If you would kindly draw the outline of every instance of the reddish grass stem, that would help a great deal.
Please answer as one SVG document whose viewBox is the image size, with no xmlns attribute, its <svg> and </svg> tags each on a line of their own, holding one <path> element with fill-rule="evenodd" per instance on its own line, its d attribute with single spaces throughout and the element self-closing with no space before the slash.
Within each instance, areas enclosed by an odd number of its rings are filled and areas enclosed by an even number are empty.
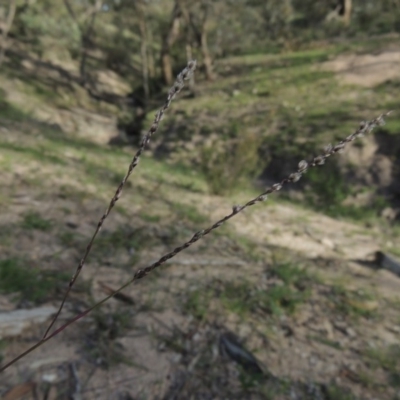
<svg viewBox="0 0 400 400">
<path fill-rule="evenodd" d="M 106 210 L 100 219 L 93 235 L 86 247 L 85 253 L 79 263 L 76 270 L 69 283 L 65 294 L 58 310 L 44 334 L 43 339 L 45 339 L 59 316 L 62 310 L 70 292 L 78 277 L 92 248 L 93 244 L 105 221 L 108 216 L 121 195 L 123 188 L 135 167 L 138 165 L 140 157 L 146 146 L 150 141 L 152 136 L 155 134 L 166 111 L 177 94 L 181 91 L 184 86 L 184 80 L 190 79 L 196 67 L 196 61 L 193 60 L 188 62 L 186 67 L 177 77 L 175 82 L 168 92 L 168 96 L 166 101 L 156 114 L 153 123 L 147 133 L 142 140 L 138 150 L 134 156 L 123 179 L 119 185 Z"/>
</svg>

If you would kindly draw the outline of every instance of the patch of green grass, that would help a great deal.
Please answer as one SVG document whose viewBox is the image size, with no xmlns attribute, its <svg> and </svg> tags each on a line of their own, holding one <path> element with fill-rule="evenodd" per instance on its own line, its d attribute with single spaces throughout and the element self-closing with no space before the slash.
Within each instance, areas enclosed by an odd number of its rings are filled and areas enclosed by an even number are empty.
<svg viewBox="0 0 400 400">
<path fill-rule="evenodd" d="M 259 388 L 262 383 L 266 380 L 265 376 L 259 373 L 254 372 L 244 368 L 241 365 L 239 368 L 239 379 L 241 386 L 242 390 L 247 391 L 253 390 Z"/>
<path fill-rule="evenodd" d="M 141 367 L 135 364 L 132 360 L 125 355 L 123 346 L 115 340 L 124 335 L 129 329 L 133 327 L 133 315 L 126 309 L 113 313 L 106 313 L 98 309 L 93 314 L 94 323 L 87 336 L 84 349 L 88 354 L 89 358 L 98 365 L 107 369 L 114 365 L 121 363 L 139 368 Z"/>
<path fill-rule="evenodd" d="M 18 108 L 14 106 L 5 100 L 5 95 L 4 91 L 0 88 L 0 118 L 3 118 L 9 120 L 16 121 L 25 120 L 30 116 Z"/>
<path fill-rule="evenodd" d="M 225 282 L 219 295 L 220 300 L 224 308 L 238 315 L 243 316 L 253 311 L 253 303 L 254 297 L 252 291 L 252 287 L 250 283 L 243 281 L 245 282 Z"/>
<path fill-rule="evenodd" d="M 310 186 L 305 193 L 305 200 L 304 204 L 308 207 L 311 205 L 314 209 L 321 211 L 335 218 L 346 218 L 358 221 L 366 221 L 377 217 L 382 210 L 388 205 L 386 199 L 381 196 L 375 196 L 373 200 L 368 206 L 349 205 L 343 204 L 344 200 L 354 192 L 351 183 L 347 182 L 344 176 L 340 170 L 337 163 L 331 160 L 322 168 L 313 168 L 307 172 L 305 179 Z"/>
<path fill-rule="evenodd" d="M 176 215 L 181 218 L 183 218 L 195 224 L 203 224 L 210 221 L 209 220 L 209 219 L 199 211 L 197 207 L 190 205 L 182 203 L 175 203 L 174 205 L 176 208 Z"/>
<path fill-rule="evenodd" d="M 36 230 L 47 231 L 51 230 L 51 229 L 53 225 L 51 221 L 47 219 L 45 219 L 38 213 L 34 211 L 29 211 L 24 215 L 23 220 L 21 225 L 23 229 L 30 230 Z"/>
<path fill-rule="evenodd" d="M 102 236 L 97 239 L 97 243 L 98 247 L 107 252 L 114 250 L 117 251 L 123 248 L 128 249 L 134 246 L 138 243 L 138 238 L 135 238 L 135 232 L 127 226 L 122 226 L 112 232 L 104 231 Z"/>
<path fill-rule="evenodd" d="M 123 169 L 119 168 L 120 172 L 114 171 L 115 165 L 113 165 L 109 162 L 108 164 L 104 159 L 100 159 L 98 162 L 90 161 L 87 156 L 82 156 L 80 161 L 82 166 L 84 167 L 85 177 L 90 179 L 93 181 L 94 177 L 97 181 L 99 180 L 103 183 L 108 183 L 112 186 L 117 187 L 121 182 L 123 177 L 122 173 Z M 125 182 L 125 188 L 129 188 L 132 185 L 130 181 Z"/>
<path fill-rule="evenodd" d="M 65 166 L 67 164 L 64 159 L 54 154 L 50 151 L 43 145 L 38 145 L 34 147 L 24 146 L 19 144 L 2 142 L 1 146 L 4 149 L 9 150 L 13 152 L 19 153 L 20 156 L 26 156 L 31 159 L 40 161 L 41 163 L 46 162 L 53 164 L 61 165 Z"/>
<path fill-rule="evenodd" d="M 297 306 L 308 298 L 308 292 L 297 290 L 287 285 L 276 285 L 264 290 L 255 290 L 247 283 L 242 284 L 232 283 L 228 283 L 221 294 L 221 300 L 226 309 L 239 315 L 243 316 L 248 313 L 259 312 L 275 315 L 290 314 L 294 312 Z"/>
<path fill-rule="evenodd" d="M 33 97 L 36 97 L 41 100 L 53 103 L 60 99 L 58 92 L 35 79 L 30 79 L 32 80 L 27 81 L 23 88 L 25 93 Z"/>
<path fill-rule="evenodd" d="M 72 186 L 68 185 L 60 185 L 58 189 L 58 197 L 62 199 L 67 199 L 71 201 L 72 202 L 80 204 L 90 197 L 90 193 L 84 190 L 79 190 Z M 68 209 L 68 213 L 70 212 Z"/>
<path fill-rule="evenodd" d="M 160 161 L 152 157 L 148 157 L 145 155 L 141 157 L 140 173 L 146 180 L 169 186 L 174 186 L 195 192 L 202 193 L 206 192 L 206 186 L 203 178 L 196 170 L 189 166 L 178 163 L 171 165 L 162 161 Z"/>
<path fill-rule="evenodd" d="M 15 225 L 13 224 L 5 224 L 1 226 L 0 233 L 0 244 L 5 247 L 3 248 L 9 247 L 12 242 L 13 238 L 13 235 L 9 234 L 15 229 Z"/>
<path fill-rule="evenodd" d="M 299 73 L 293 74 L 293 76 L 284 82 L 288 85 L 300 89 L 301 89 L 301 86 L 309 87 L 311 85 L 315 85 L 318 80 L 326 80 L 331 78 L 335 75 L 331 72 L 327 71 L 314 71 L 307 69 Z"/>
<path fill-rule="evenodd" d="M 213 235 L 228 238 L 232 241 L 232 246 L 230 250 L 236 253 L 242 258 L 246 258 L 256 262 L 261 261 L 265 259 L 265 253 L 262 252 L 260 248 L 260 243 L 257 242 L 249 238 L 245 235 L 241 235 L 234 232 L 226 225 L 222 225 L 221 227 L 213 232 Z M 260 193 L 256 192 L 250 194 L 249 197 L 255 197 Z M 253 212 L 250 209 L 249 212 Z"/>
<path fill-rule="evenodd" d="M 400 257 L 400 248 L 392 247 L 391 247 L 387 250 L 392 253 L 394 253 L 392 254 L 398 257 Z"/>
<path fill-rule="evenodd" d="M 26 262 L 16 259 L 5 259 L 0 261 L 0 293 L 8 293 L 19 292 L 22 298 L 36 303 L 40 303 L 48 299 L 60 285 L 64 285 L 70 278 L 70 274 L 52 271 L 43 271 L 31 266 Z"/>
<path fill-rule="evenodd" d="M 243 235 L 244 236 L 236 236 L 234 239 L 239 251 L 242 252 L 252 260 L 256 261 L 260 261 L 261 260 L 263 256 L 259 251 L 259 247 L 260 245 L 252 240 Z"/>
<path fill-rule="evenodd" d="M 339 342 L 333 341 L 321 336 L 311 335 L 306 336 L 311 340 L 316 341 L 327 346 L 337 349 L 341 349 L 341 346 Z"/>
<path fill-rule="evenodd" d="M 105 256 L 110 257 L 114 257 L 120 252 L 129 252 L 131 255 L 129 263 L 131 264 L 136 262 L 142 249 L 152 247 L 157 244 L 163 243 L 170 244 L 175 241 L 178 231 L 173 227 L 169 228 L 164 231 L 157 233 L 153 228 L 146 225 L 134 228 L 128 225 L 123 225 L 112 231 L 105 230 L 99 236 L 96 241 L 96 251 L 92 254 L 100 259 Z"/>
<path fill-rule="evenodd" d="M 189 293 L 183 304 L 184 306 L 184 312 L 191 315 L 195 318 L 201 321 L 206 319 L 207 315 L 209 311 L 209 304 L 211 300 L 214 295 L 213 291 L 209 288 L 204 288 L 200 289 L 197 289 L 189 292 Z"/>
<path fill-rule="evenodd" d="M 261 160 L 259 155 L 259 151 L 262 140 L 260 136 L 251 134 L 245 131 L 240 129 L 240 124 L 231 122 L 227 134 L 228 138 L 223 146 L 214 143 L 203 147 L 200 151 L 201 170 L 209 188 L 212 194 L 222 195 L 231 193 L 235 190 L 240 189 L 241 184 L 245 181 L 252 180 L 259 172 L 261 165 Z"/>
<path fill-rule="evenodd" d="M 69 230 L 65 229 L 58 233 L 58 238 L 59 242 L 63 247 L 64 249 L 69 248 L 73 248 L 79 252 L 84 252 L 86 246 L 89 239 L 80 233 L 78 229 L 74 230 Z"/>
<path fill-rule="evenodd" d="M 357 396 L 356 398 L 348 389 L 344 389 L 334 384 L 332 384 L 326 386 L 326 397 L 324 397 L 328 400 L 357 400 Z"/>
<path fill-rule="evenodd" d="M 287 262 L 279 263 L 274 264 L 270 269 L 269 267 L 269 272 L 283 281 L 287 285 L 291 284 L 296 285 L 300 285 L 303 281 L 309 280 L 310 276 L 305 270 L 291 263 Z"/>
<path fill-rule="evenodd" d="M 151 223 L 155 223 L 160 222 L 161 218 L 161 216 L 147 213 L 143 213 L 139 216 L 145 221 Z"/>
<path fill-rule="evenodd" d="M 221 282 L 205 287 L 190 292 L 185 303 L 185 311 L 188 313 L 201 320 L 206 318 L 209 311 L 210 302 L 214 299 L 219 303 L 222 308 L 243 317 L 252 314 L 280 315 L 293 313 L 298 305 L 306 301 L 309 296 L 309 292 L 306 287 L 306 283 L 309 279 L 305 272 L 296 267 L 289 264 L 282 264 L 275 267 L 269 271 L 274 277 L 280 280 L 278 283 L 265 289 L 259 289 L 253 284 L 243 279 L 236 281 Z"/>
<path fill-rule="evenodd" d="M 272 277 L 279 278 L 280 282 L 266 289 L 255 289 L 246 282 L 240 283 L 228 283 L 225 287 L 221 294 L 221 298 L 226 308 L 236 313 L 241 314 L 249 312 L 264 312 L 274 315 L 289 314 L 294 312 L 297 306 L 307 300 L 309 294 L 306 283 L 309 279 L 305 271 L 289 263 L 275 264 L 268 272 Z"/>
<path fill-rule="evenodd" d="M 393 344 L 389 346 L 384 348 L 370 348 L 366 351 L 365 356 L 372 368 L 381 368 L 389 373 L 389 383 L 395 387 L 400 387 L 400 344 Z"/>
<path fill-rule="evenodd" d="M 70 247 L 75 243 L 76 239 L 76 232 L 65 231 L 61 233 L 58 235 L 60 242 L 66 247 Z"/>
<path fill-rule="evenodd" d="M 370 303 L 375 298 L 370 294 L 365 292 L 357 291 L 352 291 L 340 285 L 334 285 L 330 294 L 329 299 L 333 305 L 337 312 L 348 316 L 357 317 L 372 318 L 376 316 L 376 312 L 375 307 L 371 308 Z"/>
</svg>

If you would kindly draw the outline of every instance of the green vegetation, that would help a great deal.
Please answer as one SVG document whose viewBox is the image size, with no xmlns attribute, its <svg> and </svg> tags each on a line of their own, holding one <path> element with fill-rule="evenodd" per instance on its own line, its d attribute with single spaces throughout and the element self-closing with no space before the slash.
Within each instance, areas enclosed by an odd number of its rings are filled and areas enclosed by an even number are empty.
<svg viewBox="0 0 400 400">
<path fill-rule="evenodd" d="M 17 121 L 26 120 L 28 117 L 28 115 L 17 107 L 9 103 L 5 98 L 5 93 L 3 89 L 0 89 L 0 119 L 10 120 L 13 121 Z"/>
<path fill-rule="evenodd" d="M 133 327 L 132 319 L 133 315 L 126 309 L 112 313 L 105 313 L 100 310 L 96 310 L 93 314 L 94 324 L 87 334 L 84 350 L 87 354 L 90 360 L 102 367 L 107 369 L 117 364 L 122 363 L 140 368 L 140 365 L 136 365 L 133 360 L 126 356 L 122 345 L 115 340 L 124 335 L 127 331 Z"/>
<path fill-rule="evenodd" d="M 232 131 L 233 139 L 228 140 L 219 144 L 215 143 L 203 147 L 200 154 L 201 170 L 209 187 L 211 193 L 220 195 L 232 193 L 235 189 L 238 190 L 246 180 L 253 180 L 258 173 L 260 168 L 260 164 L 259 150 L 261 143 L 261 138 L 255 135 L 251 135 L 245 132 L 241 132 L 237 125 L 233 125 Z"/>
<path fill-rule="evenodd" d="M 0 293 L 11 293 L 18 292 L 21 298 L 36 303 L 40 303 L 49 299 L 60 286 L 63 288 L 70 278 L 70 274 L 65 272 L 43 271 L 29 265 L 31 263 L 16 259 L 0 260 Z"/>
<path fill-rule="evenodd" d="M 239 367 L 239 379 L 241 386 L 242 390 L 247 391 L 258 389 L 261 385 L 262 383 L 266 381 L 266 377 L 261 374 L 254 371 L 249 371 L 249 369 L 245 369 L 241 367 Z M 271 392 L 269 392 L 268 395 L 271 395 Z M 267 397 L 267 399 L 270 398 L 272 399 L 272 397 Z"/>
<path fill-rule="evenodd" d="M 184 311 L 201 320 L 206 319 L 210 306 L 210 302 L 217 302 L 223 310 L 228 311 L 243 317 L 249 316 L 249 314 L 278 316 L 284 314 L 289 314 L 293 313 L 298 305 L 305 302 L 309 296 L 309 292 L 307 283 L 311 277 L 303 270 L 288 263 L 284 263 L 275 265 L 267 271 L 271 278 L 275 277 L 278 281 L 271 286 L 262 289 L 257 287 L 255 284 L 243 279 L 212 284 L 190 292 L 184 306 Z"/>
<path fill-rule="evenodd" d="M 349 390 L 344 389 L 340 387 L 335 384 L 331 384 L 326 387 L 326 390 L 327 400 L 357 400 L 357 396 L 356 398 Z"/>
<path fill-rule="evenodd" d="M 321 211 L 335 218 L 339 217 L 357 220 L 367 220 L 378 216 L 383 209 L 388 206 L 387 200 L 381 196 L 375 196 L 370 205 L 346 205 L 342 203 L 350 196 L 357 193 L 354 189 L 352 183 L 347 180 L 335 161 L 331 160 L 324 168 L 315 168 L 307 172 L 305 179 L 310 185 L 306 192 L 305 205 Z"/>
<path fill-rule="evenodd" d="M 341 85 L 332 72 L 322 70 L 318 63 L 327 58 L 327 53 L 319 50 L 293 52 L 287 55 L 260 55 L 226 58 L 215 65 L 222 74 L 225 66 L 231 70 L 223 78 L 203 88 L 200 97 L 175 104 L 179 109 L 178 116 L 173 115 L 171 124 L 160 128 L 168 143 L 171 125 L 183 132 L 171 138 L 171 150 L 176 158 L 187 164 L 191 162 L 190 155 L 178 149 L 174 154 L 173 140 L 191 141 L 193 136 L 199 133 L 204 139 L 204 145 L 199 147 L 200 155 L 193 156 L 204 178 L 211 193 L 230 195 L 232 191 L 243 191 L 244 183 L 253 181 L 259 176 L 276 181 L 285 177 L 296 168 L 298 161 L 311 158 L 320 153 L 328 143 L 334 143 L 353 131 L 362 119 L 375 115 L 371 110 L 397 109 L 398 105 L 394 92 L 388 90 L 383 97 L 370 96 L 370 88 Z M 352 177 L 352 168 L 358 168 L 342 161 L 338 162 L 339 156 L 330 158 L 322 168 L 314 168 L 308 171 L 297 186 L 304 195 L 301 205 L 326 213 L 331 216 L 364 221 L 375 219 L 389 203 L 387 199 L 375 193 L 375 186 L 370 187 L 371 199 L 367 205 L 352 200 L 357 194 L 365 190 L 365 186 Z M 391 135 L 398 131 L 398 118 L 394 113 L 385 127 Z M 339 46 L 330 45 L 330 54 L 340 53 L 343 49 Z M 379 128 L 375 135 L 379 136 L 383 128 Z M 146 123 L 150 124 L 150 115 Z"/>
<path fill-rule="evenodd" d="M 342 348 L 339 342 L 333 341 L 321 336 L 314 335 L 310 335 L 307 337 L 311 340 L 313 340 L 325 345 L 339 350 Z"/>
<path fill-rule="evenodd" d="M 359 291 L 350 290 L 339 284 L 332 286 L 331 294 L 329 295 L 329 299 L 338 313 L 354 317 L 358 317 L 373 318 L 376 314 L 376 300 L 372 295 L 364 291 Z"/>
<path fill-rule="evenodd" d="M 147 213 L 143 213 L 139 216 L 145 221 L 151 223 L 156 223 L 161 221 L 161 216 L 159 215 Z"/>
<path fill-rule="evenodd" d="M 175 203 L 173 206 L 173 211 L 181 218 L 183 218 L 194 224 L 198 225 L 199 224 L 204 224 L 208 222 L 209 222 L 209 220 L 206 216 L 202 214 L 196 206 L 184 204 L 185 203 Z"/>
<path fill-rule="evenodd" d="M 77 233 L 75 232 L 68 231 L 64 231 L 58 235 L 59 239 L 62 245 L 68 248 L 69 248 L 76 244 L 77 239 L 80 239 L 78 240 L 82 241 L 83 237 Z"/>
<path fill-rule="evenodd" d="M 205 320 L 209 311 L 209 302 L 213 299 L 214 295 L 213 291 L 208 288 L 201 289 L 197 289 L 190 291 L 184 303 L 184 311 L 188 314 L 193 315 L 196 319 L 201 320 Z"/>
<path fill-rule="evenodd" d="M 228 225 L 224 225 L 218 230 L 214 231 L 213 235 L 224 237 L 228 237 L 232 241 L 233 245 L 233 250 L 240 256 L 250 261 L 257 262 L 262 262 L 265 258 L 265 253 L 260 248 L 260 244 L 249 238 L 245 235 L 242 235 L 238 233 L 234 233 L 230 230 Z"/>
<path fill-rule="evenodd" d="M 34 211 L 29 211 L 24 215 L 21 227 L 27 230 L 34 230 L 49 231 L 52 227 L 53 224 L 50 220 L 42 218 L 40 214 Z"/>
<path fill-rule="evenodd" d="M 157 239 L 152 234 L 151 230 L 146 230 L 145 227 L 134 229 L 126 225 L 124 225 L 113 231 L 104 230 L 97 240 L 98 251 L 96 252 L 96 256 L 100 260 L 105 257 L 109 258 L 114 257 L 121 252 L 127 252 L 131 254 L 128 265 L 134 264 L 139 256 L 140 251 L 145 248 L 155 244 Z"/>
<path fill-rule="evenodd" d="M 399 388 L 400 386 L 400 345 L 394 344 L 383 348 L 370 348 L 366 351 L 365 356 L 366 360 L 374 369 L 381 368 L 389 373 L 389 381 L 388 383 L 394 387 Z"/>
</svg>

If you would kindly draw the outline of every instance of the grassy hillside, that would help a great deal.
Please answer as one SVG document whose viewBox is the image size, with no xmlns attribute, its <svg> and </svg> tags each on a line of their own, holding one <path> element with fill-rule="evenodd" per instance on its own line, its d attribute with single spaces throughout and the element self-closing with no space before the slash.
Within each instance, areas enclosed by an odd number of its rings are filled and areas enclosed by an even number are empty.
<svg viewBox="0 0 400 400">
<path fill-rule="evenodd" d="M 345 205 L 343 201 L 356 195 L 346 184 L 346 165 L 339 163 L 344 153 L 320 168 L 320 175 L 308 174 L 301 192 L 276 195 L 240 215 L 124 292 L 129 299 L 113 299 L 4 372 L 0 385 L 0 394 L 27 381 L 36 383 L 39 394 L 50 393 L 56 399 L 68 398 L 78 386 L 82 398 L 224 398 L 277 399 L 296 398 L 319 399 L 396 399 L 400 386 L 399 343 L 399 280 L 390 272 L 376 269 L 372 252 L 379 250 L 396 254 L 400 237 L 399 223 L 389 223 L 378 216 L 387 203 Z M 374 87 L 341 84 L 341 78 L 321 64 L 360 45 L 346 49 L 341 46 L 282 55 L 256 55 L 223 60 L 216 67 L 220 77 L 212 83 L 199 82 L 194 99 L 186 92 L 172 105 L 155 140 L 140 161 L 97 241 L 61 317 L 64 321 L 78 314 L 127 280 L 139 268 L 147 265 L 231 211 L 232 206 L 252 199 L 267 182 L 293 170 L 299 161 L 317 155 L 318 149 L 352 133 L 360 121 L 398 107 L 397 81 L 384 82 Z M 47 123 L 37 111 L 42 106 L 57 109 L 49 96 L 29 92 L 29 79 L 18 88 L 9 84 L 0 97 L 0 298 L 2 310 L 29 309 L 44 305 L 58 305 L 99 219 L 122 178 L 135 150 L 131 146 L 116 147 L 94 140 L 92 135 L 66 133 L 53 123 Z M 17 337 L 1 339 L 2 362 L 6 362 L 39 339 L 46 326 L 42 323 Z M 221 334 L 231 331 L 262 364 L 262 374 L 228 355 Z M 209 171 L 232 176 L 233 192 L 225 195 L 212 195 L 210 181 L 217 178 Z M 206 168 L 200 164 L 208 143 L 220 143 L 224 156 Z M 381 134 L 399 136 L 400 116 L 394 112 Z M 258 158 L 260 169 L 243 176 L 233 164 L 244 166 L 252 156 Z M 234 138 L 240 145 L 227 154 L 223 152 Z M 27 107 L 26 100 L 31 98 L 41 104 L 37 109 Z M 353 188 L 366 184 L 355 176 Z M 245 146 L 250 140 L 261 146 Z M 378 183 L 363 190 L 380 188 Z"/>
<path fill-rule="evenodd" d="M 291 53 L 286 55 L 256 55 L 224 59 L 216 65 L 219 77 L 213 82 L 199 84 L 197 97 L 180 101 L 172 111 L 153 147 L 158 155 L 195 167 L 203 171 L 212 191 L 223 193 L 225 186 L 223 181 L 229 181 L 226 191 L 238 185 L 248 171 L 247 182 L 256 178 L 268 181 L 281 179 L 293 170 L 301 159 L 319 154 L 323 147 L 348 135 L 358 126 L 359 122 L 377 113 L 398 108 L 397 89 L 399 77 L 392 78 L 391 72 L 398 61 L 380 61 L 379 56 L 382 48 L 391 49 L 386 42 L 367 43 L 355 43 L 348 47 L 329 45 L 322 49 Z M 394 172 L 398 167 L 395 160 L 399 154 L 399 138 L 400 120 L 395 112 L 385 127 L 378 130 L 374 137 L 356 144 L 356 149 L 327 165 L 330 177 L 326 178 L 326 170 L 309 172 L 299 186 L 303 194 L 295 193 L 296 204 L 300 198 L 304 206 L 317 209 L 336 217 L 363 219 L 376 215 L 389 205 L 394 190 L 383 177 L 384 172 L 378 173 L 373 169 L 377 158 L 370 155 L 375 142 L 392 143 L 390 153 L 377 148 L 375 156 L 382 155 L 389 158 Z M 361 70 L 358 66 L 352 67 L 353 57 L 372 53 L 377 55 L 375 60 L 366 61 Z M 365 85 L 350 82 L 361 73 L 365 78 Z M 365 202 L 354 200 L 361 191 L 369 201 Z M 336 73 L 337 58 L 346 60 Z M 380 71 L 375 70 L 375 63 L 383 65 Z M 233 165 L 241 165 L 240 171 L 235 170 Z M 395 171 L 391 182 L 397 179 Z M 151 112 L 146 123 L 150 124 Z M 215 175 L 221 176 L 219 183 Z"/>
</svg>

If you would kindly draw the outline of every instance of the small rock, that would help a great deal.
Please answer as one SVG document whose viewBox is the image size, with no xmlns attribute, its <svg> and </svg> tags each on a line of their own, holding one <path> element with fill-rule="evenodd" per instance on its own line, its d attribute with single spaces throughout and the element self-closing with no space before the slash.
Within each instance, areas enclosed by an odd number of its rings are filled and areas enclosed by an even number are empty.
<svg viewBox="0 0 400 400">
<path fill-rule="evenodd" d="M 398 344 L 398 334 L 394 333 L 391 331 L 382 327 L 378 327 L 375 332 L 377 337 L 387 346 Z"/>
<path fill-rule="evenodd" d="M 238 332 L 240 337 L 247 337 L 252 331 L 252 327 L 246 324 L 241 324 Z"/>
<path fill-rule="evenodd" d="M 333 324 L 334 328 L 347 336 L 351 338 L 353 338 L 357 336 L 357 333 L 350 327 L 345 323 L 340 321 L 335 321 Z"/>
<path fill-rule="evenodd" d="M 344 322 L 335 320 L 333 323 L 334 328 L 344 334 L 347 335 L 347 324 Z"/>
<path fill-rule="evenodd" d="M 174 363 L 179 364 L 182 359 L 182 354 L 178 353 L 174 353 L 171 358 L 171 361 Z"/>
<path fill-rule="evenodd" d="M 324 238 L 322 239 L 321 240 L 321 244 L 322 244 L 330 249 L 334 249 L 335 248 L 335 244 L 328 238 Z"/>
<path fill-rule="evenodd" d="M 390 221 L 392 221 L 396 219 L 398 214 L 396 210 L 391 207 L 387 207 L 383 209 L 381 213 L 381 217 L 382 217 Z"/>
<path fill-rule="evenodd" d="M 387 328 L 388 330 L 393 332 L 394 333 L 400 334 L 400 327 L 398 326 L 387 326 Z"/>
<path fill-rule="evenodd" d="M 296 322 L 298 325 L 302 325 L 306 323 L 310 320 L 311 320 L 314 314 L 314 313 L 311 312 L 310 308 L 303 308 L 297 312 L 297 314 L 295 317 Z"/>
<path fill-rule="evenodd" d="M 349 327 L 346 328 L 346 333 L 349 337 L 353 338 L 357 336 L 356 332 L 351 328 Z"/>
<path fill-rule="evenodd" d="M 392 256 L 391 256 L 380 251 L 375 252 L 375 262 L 379 267 L 390 271 L 399 276 L 400 276 L 400 261 L 399 261 Z"/>
<path fill-rule="evenodd" d="M 30 328 L 35 325 L 40 324 L 48 320 L 52 315 L 56 313 L 57 309 L 51 306 L 46 306 L 27 310 L 23 309 L 19 309 L 14 311 L 8 312 L 4 312 L 0 313 L 0 339 L 8 337 L 13 337 L 17 336 L 21 334 L 26 330 Z"/>
<path fill-rule="evenodd" d="M 193 338 L 192 336 L 193 341 L 197 342 L 201 340 L 201 336 L 200 333 L 196 332 L 193 336 Z"/>
<path fill-rule="evenodd" d="M 55 373 L 46 373 L 42 375 L 42 381 L 48 383 L 52 384 L 53 383 L 57 382 L 58 379 L 58 375 Z"/>
<path fill-rule="evenodd" d="M 67 221 L 66 224 L 67 227 L 74 229 L 78 228 L 79 225 L 71 221 Z"/>
<path fill-rule="evenodd" d="M 323 324 L 323 326 L 327 335 L 328 339 L 333 340 L 334 338 L 334 334 L 332 325 L 330 321 L 329 320 L 325 320 Z"/>
</svg>

